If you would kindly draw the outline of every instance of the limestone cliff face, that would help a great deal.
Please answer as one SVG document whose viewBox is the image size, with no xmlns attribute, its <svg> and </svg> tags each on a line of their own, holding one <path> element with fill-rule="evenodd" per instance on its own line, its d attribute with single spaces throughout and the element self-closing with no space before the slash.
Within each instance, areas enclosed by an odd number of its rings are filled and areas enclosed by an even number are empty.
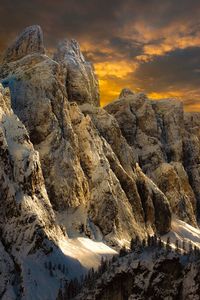
<svg viewBox="0 0 200 300">
<path fill-rule="evenodd" d="M 86 61 L 83 55 L 80 50 L 80 46 L 76 40 L 65 40 L 60 43 L 54 56 L 54 60 L 58 62 L 62 66 L 65 83 L 66 88 L 69 101 L 75 101 L 79 104 L 88 103 L 98 106 L 100 105 L 99 88 L 98 81 L 94 72 L 93 67 L 91 63 Z"/>
<path fill-rule="evenodd" d="M 59 243 L 69 237 L 87 237 L 97 240 L 103 240 L 113 246 L 128 244 L 131 238 L 137 235 L 141 238 L 153 233 L 164 234 L 170 230 L 172 213 L 189 223 L 196 226 L 196 199 L 200 198 L 199 181 L 199 136 L 198 126 L 199 118 L 184 114 L 181 104 L 171 101 L 152 102 L 143 94 L 135 94 L 127 89 L 123 90 L 118 101 L 111 104 L 104 109 L 99 107 L 99 95 L 98 84 L 92 67 L 84 58 L 76 41 L 66 41 L 60 45 L 53 59 L 45 55 L 41 29 L 37 26 L 31 26 L 22 33 L 5 53 L 0 70 L 0 76 L 3 87 L 0 84 L 0 188 L 1 197 L 0 210 L 0 251 L 5 259 L 0 265 L 5 269 L 5 276 L 14 270 L 14 289 L 7 280 L 0 285 L 0 297 L 8 292 L 15 294 L 14 290 L 19 290 L 19 297 L 29 299 L 32 288 L 37 285 L 38 296 L 41 288 L 39 274 L 48 278 L 49 274 L 46 267 L 46 256 L 51 262 L 70 263 L 59 247 Z M 60 281 L 73 276 L 74 268 L 67 275 L 54 268 L 55 276 L 48 291 L 44 290 L 41 299 L 56 299 Z M 30 277 L 30 270 L 35 260 L 38 263 Z M 72 263 L 83 272 L 83 268 L 76 260 Z"/>
<path fill-rule="evenodd" d="M 0 291 L 1 299 L 31 299 L 31 290 L 36 285 L 41 289 L 39 275 L 40 269 L 43 274 L 44 278 L 48 277 L 48 270 L 45 270 L 44 265 L 46 255 L 49 254 L 49 259 L 58 252 L 58 241 L 63 238 L 64 240 L 64 235 L 60 227 L 56 224 L 55 215 L 47 194 L 43 177 L 39 158 L 39 154 L 33 147 L 26 129 L 22 123 L 10 108 L 9 104 L 8 91 L 3 89 L 0 85 L 1 92 L 0 95 L 0 152 L 1 156 L 0 165 L 0 193 L 1 197 L 0 206 L 0 233 L 1 231 L 0 243 L 1 261 L 0 259 L 1 273 L 1 280 Z M 49 295 L 52 293 L 55 295 L 56 290 L 50 288 Z M 59 284 L 59 274 L 55 281 Z M 36 289 L 36 300 L 37 298 L 37 291 Z"/>
<path fill-rule="evenodd" d="M 143 235 L 145 229 L 144 222 L 140 224 L 136 223 L 137 215 L 133 214 L 132 207 L 125 192 L 120 184 L 115 172 L 111 167 L 108 156 L 113 156 L 119 168 L 122 168 L 120 164 L 106 140 L 102 139 L 88 115 L 86 117 L 80 112 L 78 107 L 76 104 L 72 104 L 70 110 L 71 118 L 74 130 L 78 138 L 80 162 L 85 175 L 86 175 L 88 182 L 90 194 L 90 200 L 87 204 L 88 208 L 88 215 L 94 224 L 98 226 L 105 237 L 112 240 L 112 235 L 115 235 L 119 239 L 129 240 L 130 236 L 137 232 Z"/>
<path fill-rule="evenodd" d="M 55 209 L 61 209 L 69 206 L 76 207 L 82 203 L 87 195 L 87 186 L 77 155 L 77 142 L 72 127 L 68 109 L 68 102 L 66 96 L 65 89 L 60 80 L 60 69 L 57 63 L 44 55 L 36 54 L 26 56 L 11 65 L 7 78 L 3 80 L 4 86 L 9 86 L 12 98 L 12 106 L 14 110 L 28 130 L 31 140 L 36 148 L 39 152 L 44 176 L 48 194 Z"/>
<path fill-rule="evenodd" d="M 36 25 L 28 27 L 27 27 L 13 43 L 6 51 L 3 58 L 3 63 L 7 63 L 18 60 L 25 56 L 29 54 L 38 53 L 44 54 L 45 52 L 44 46 L 43 43 L 43 35 L 40 26 Z"/>
<path fill-rule="evenodd" d="M 163 191 L 170 203 L 173 212 L 183 220 L 186 222 L 195 226 L 197 225 L 196 218 L 196 200 L 195 195 L 189 183 L 188 176 L 184 168 L 182 163 L 178 162 L 173 162 L 169 163 L 163 163 L 152 173 L 152 177 L 159 188 Z"/>
<path fill-rule="evenodd" d="M 115 174 L 129 201 L 132 207 L 133 213 L 141 227 L 143 223 L 149 231 L 157 229 L 160 233 L 165 231 L 169 226 L 171 218 L 171 213 L 168 201 L 165 196 L 142 171 L 136 163 L 136 156 L 132 148 L 127 143 L 121 132 L 118 124 L 114 118 L 101 108 L 94 108 L 84 104 L 81 108 L 85 115 L 90 115 L 96 127 L 103 138 L 105 139 L 112 151 L 106 149 L 106 155 L 112 170 Z"/>
<path fill-rule="evenodd" d="M 65 227 L 67 232 L 76 231 L 80 235 L 79 228 L 83 226 L 85 234 L 93 238 L 97 229 L 107 241 L 115 245 L 121 240 L 128 241 L 133 235 L 145 236 L 147 232 L 151 233 L 155 231 L 165 233 L 170 229 L 171 217 L 171 211 L 167 198 L 135 164 L 137 160 L 137 155 L 126 141 L 115 118 L 102 109 L 94 106 L 98 104 L 97 98 L 98 88 L 94 80 L 94 75 L 92 70 L 85 61 L 76 42 L 72 41 L 63 43 L 55 56 L 56 61 L 39 52 L 30 53 L 27 49 L 27 54 L 20 59 L 10 62 L 5 59 L 1 71 L 1 76 L 3 85 L 10 88 L 11 94 L 11 104 L 13 109 L 27 129 L 34 147 L 39 153 L 42 170 L 49 199 L 56 213 L 57 221 Z M 86 78 L 90 87 L 86 98 L 83 93 Z M 66 219 L 69 214 L 73 225 L 69 231 L 69 225 Z M 73 103 L 69 104 L 69 100 L 75 100 L 78 104 L 85 103 L 80 108 Z M 70 98 L 71 87 L 76 88 L 77 92 Z M 16 48 L 20 44 L 17 39 Z M 35 44 L 41 44 L 36 39 Z M 81 217 L 77 218 L 78 211 Z M 142 189 L 146 191 L 144 196 Z"/>
<path fill-rule="evenodd" d="M 150 101 L 144 94 L 122 93 L 120 95 L 120 99 L 106 106 L 105 110 L 116 118 L 119 124 L 121 130 L 128 143 L 132 148 L 143 171 L 154 181 L 167 197 L 170 203 L 173 212 L 183 220 L 195 226 L 196 224 L 196 202 L 199 198 L 199 175 L 198 171 L 199 149 L 199 143 L 196 124 L 198 117 L 193 119 L 190 115 L 185 114 L 186 121 L 184 123 L 184 114 L 182 104 L 173 100 Z M 193 126 L 189 123 L 193 120 Z"/>
<path fill-rule="evenodd" d="M 105 109 L 116 117 L 123 134 L 129 143 L 134 149 L 137 154 L 139 163 L 140 163 L 146 173 L 149 174 L 162 162 L 178 161 L 182 161 L 183 155 L 182 149 L 183 123 L 184 125 L 183 116 L 183 109 L 182 104 L 177 102 L 168 100 L 154 102 L 149 100 L 144 94 L 138 94 L 132 95 L 130 94 L 125 97 L 108 105 Z"/>
<path fill-rule="evenodd" d="M 196 197 L 197 201 L 197 208 L 198 218 L 200 215 L 200 146 L 199 148 L 200 140 L 200 113 L 185 113 L 184 118 L 185 130 L 183 148 L 184 146 L 184 164 L 185 168 L 187 171 L 190 183 L 192 187 Z"/>
</svg>

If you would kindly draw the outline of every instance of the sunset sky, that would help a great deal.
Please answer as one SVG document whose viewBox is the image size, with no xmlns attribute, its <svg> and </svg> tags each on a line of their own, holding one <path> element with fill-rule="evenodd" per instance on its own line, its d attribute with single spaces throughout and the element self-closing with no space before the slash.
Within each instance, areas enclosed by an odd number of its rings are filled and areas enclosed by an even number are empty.
<svg viewBox="0 0 200 300">
<path fill-rule="evenodd" d="M 43 28 L 46 47 L 53 49 L 61 38 L 75 38 L 80 42 L 82 51 L 89 60 L 94 63 L 100 82 L 102 105 L 116 98 L 123 87 L 128 87 L 136 91 L 143 91 L 153 98 L 174 97 L 184 100 L 186 110 L 200 110 L 200 0 L 194 0 L 74 0 L 20 0 L 1 0 L 0 7 L 0 50 L 3 51 L 6 47 L 24 27 L 34 24 L 38 24 Z"/>
</svg>

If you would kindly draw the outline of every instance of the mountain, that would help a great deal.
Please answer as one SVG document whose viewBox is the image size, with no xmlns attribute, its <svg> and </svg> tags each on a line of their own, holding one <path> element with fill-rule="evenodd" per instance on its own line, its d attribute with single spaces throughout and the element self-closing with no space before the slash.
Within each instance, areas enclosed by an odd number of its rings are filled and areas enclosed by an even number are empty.
<svg viewBox="0 0 200 300">
<path fill-rule="evenodd" d="M 173 232 L 172 219 L 179 219 L 197 228 L 199 212 L 199 176 L 199 114 L 184 113 L 182 104 L 171 100 L 153 101 L 143 94 L 137 94 L 127 89 L 123 90 L 118 99 L 104 108 L 100 107 L 98 81 L 91 63 L 87 62 L 75 40 L 61 42 L 52 58 L 47 56 L 43 41 L 43 35 L 40 27 L 35 25 L 25 29 L 5 52 L 0 67 L 1 88 L 0 93 L 1 165 L 0 188 L 1 198 L 0 211 L 0 249 L 3 258 L 0 262 L 2 266 L 0 292 L 1 299 L 56 299 L 61 289 L 70 279 L 79 278 L 91 267 L 97 268 L 102 256 L 112 256 L 124 244 L 128 246 L 131 239 L 138 236 L 141 240 L 152 234 L 164 235 Z"/>
<path fill-rule="evenodd" d="M 125 93 L 121 92 L 120 99 L 110 104 L 105 107 L 106 111 L 115 117 L 126 140 L 136 154 L 137 160 L 145 174 L 149 176 L 157 185 L 167 197 L 173 212 L 182 220 L 196 227 L 196 217 L 199 216 L 199 182 L 200 178 L 199 167 L 200 156 L 199 147 L 199 127 L 200 113 L 184 113 L 183 108 L 183 104 L 172 99 L 156 101 L 151 101 L 143 94 Z M 195 123 L 192 119 L 195 118 Z"/>
<path fill-rule="evenodd" d="M 69 300 L 72 294 L 76 300 L 96 300 L 111 300 L 115 299 L 123 300 L 127 299 L 132 300 L 138 299 L 142 300 L 147 299 L 155 300 L 164 299 L 180 300 L 193 299 L 199 299 L 200 283 L 200 253 L 198 249 L 190 250 L 188 254 L 181 251 L 182 246 L 179 242 L 178 247 L 173 244 L 168 244 L 164 245 L 160 239 L 153 237 L 145 244 L 134 241 L 134 248 L 129 251 L 121 251 L 119 255 L 114 257 L 111 262 L 103 262 L 97 272 L 90 272 L 88 278 L 84 279 L 82 291 L 78 295 L 76 286 L 68 292 Z M 188 233 L 192 237 L 192 233 L 188 229 Z M 182 221 L 182 226 L 186 227 Z M 175 246 L 175 249 L 171 248 Z"/>
</svg>

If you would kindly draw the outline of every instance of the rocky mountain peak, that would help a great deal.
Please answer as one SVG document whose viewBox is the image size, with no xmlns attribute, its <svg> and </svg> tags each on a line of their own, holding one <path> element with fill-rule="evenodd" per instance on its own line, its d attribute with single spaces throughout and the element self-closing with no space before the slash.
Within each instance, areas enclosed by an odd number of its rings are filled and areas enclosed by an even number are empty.
<svg viewBox="0 0 200 300">
<path fill-rule="evenodd" d="M 15 270 L 15 274 L 21 278 L 20 287 L 25 299 L 56 299 L 61 280 L 73 278 L 74 267 L 69 270 L 69 274 L 65 272 L 60 273 L 60 266 L 52 268 L 52 262 L 71 265 L 63 253 L 68 253 L 71 259 L 70 237 L 99 241 L 103 241 L 116 248 L 124 244 L 128 245 L 132 237 L 144 238 L 155 233 L 162 235 L 172 230 L 172 214 L 197 228 L 196 215 L 200 201 L 200 163 L 199 132 L 200 120 L 199 116 L 188 116 L 184 121 L 184 113 L 181 105 L 172 101 L 151 101 L 144 93 L 137 94 L 128 89 L 123 89 L 118 100 L 103 108 L 99 107 L 99 93 L 98 82 L 92 66 L 84 57 L 76 40 L 65 40 L 59 44 L 53 59 L 44 54 L 41 30 L 39 26 L 33 26 L 26 29 L 6 52 L 0 71 L 0 77 L 4 86 L 0 86 L 0 192 L 2 199 L 0 206 L 0 254 L 2 244 L 12 261 L 21 267 L 22 271 Z M 42 290 L 38 275 L 43 273 L 46 279 L 51 278 L 48 291 Z M 42 260 L 38 265 L 38 273 L 32 273 L 28 270 L 39 256 Z M 30 292 L 38 283 L 38 288 L 33 298 L 29 298 Z M 9 87 L 10 92 L 2 87 Z M 27 285 L 31 277 L 31 283 Z"/>
<path fill-rule="evenodd" d="M 16 39 L 13 43 L 6 51 L 3 58 L 3 63 L 7 63 L 18 60 L 25 56 L 29 54 L 37 53 L 44 54 L 45 50 L 43 42 L 43 34 L 40 26 L 38 25 L 34 25 L 26 28 L 25 29 Z"/>
<path fill-rule="evenodd" d="M 100 106 L 99 87 L 98 81 L 94 71 L 93 65 L 90 62 L 86 61 L 80 49 L 79 43 L 75 39 L 70 40 L 66 39 L 64 41 L 60 42 L 54 55 L 54 60 L 58 62 L 61 66 L 63 70 L 63 74 L 67 92 L 69 102 L 75 101 L 79 104 L 89 103 L 95 106 Z"/>
<path fill-rule="evenodd" d="M 57 48 L 57 52 L 55 54 L 54 59 L 57 60 L 62 60 L 66 58 L 66 60 L 68 56 L 70 56 L 80 60 L 83 64 L 85 61 L 85 59 L 80 49 L 80 46 L 78 42 L 74 39 L 68 40 L 70 39 L 65 39 L 59 43 Z"/>
<path fill-rule="evenodd" d="M 134 95 L 134 93 L 131 89 L 127 88 L 123 88 L 120 93 L 119 95 L 119 99 L 124 98 L 129 96 Z"/>
</svg>

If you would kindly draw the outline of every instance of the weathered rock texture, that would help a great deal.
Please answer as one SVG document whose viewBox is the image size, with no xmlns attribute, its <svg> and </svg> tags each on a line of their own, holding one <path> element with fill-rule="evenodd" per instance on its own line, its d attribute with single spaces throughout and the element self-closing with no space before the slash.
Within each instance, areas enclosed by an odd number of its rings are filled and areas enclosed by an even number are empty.
<svg viewBox="0 0 200 300">
<path fill-rule="evenodd" d="M 84 289 L 79 295 L 74 298 L 77 300 L 90 300 L 111 300 L 115 299 L 123 300 L 128 299 L 132 300 L 139 299 L 148 299 L 152 300 L 159 299 L 170 299 L 175 300 L 179 299 L 186 300 L 199 299 L 200 283 L 200 263 L 199 259 L 191 261 L 186 255 L 182 257 L 173 253 L 163 255 L 162 251 L 149 250 L 147 251 L 143 251 L 142 254 L 129 254 L 113 263 L 109 269 L 101 276 L 97 280 L 93 280 L 91 287 Z"/>
<path fill-rule="evenodd" d="M 139 163 L 145 173 L 154 181 L 167 197 L 170 203 L 173 212 L 183 220 L 195 226 L 196 226 L 196 210 L 199 200 L 199 160 L 200 156 L 199 149 L 199 132 L 197 128 L 199 120 L 198 115 L 188 114 L 183 112 L 183 105 L 179 102 L 172 100 L 151 101 L 143 94 L 122 93 L 120 95 L 120 99 L 106 106 L 105 110 L 116 118 L 123 134 L 135 154 L 136 159 Z"/>
<path fill-rule="evenodd" d="M 55 214 L 48 198 L 40 165 L 39 154 L 33 147 L 26 129 L 22 123 L 12 111 L 9 104 L 8 92 L 1 87 L 0 100 L 0 152 L 1 156 L 0 163 L 0 193 L 1 197 L 0 206 L 0 244 L 1 258 L 0 262 L 1 270 L 1 278 L 0 291 L 1 299 L 33 299 L 32 289 L 35 288 L 35 299 L 40 299 L 37 295 L 45 299 L 54 299 L 56 296 L 56 289 L 50 286 L 48 291 L 41 291 L 41 274 L 46 280 L 49 276 L 49 270 L 44 268 L 44 263 L 47 258 L 50 262 L 57 254 L 60 262 L 67 263 L 67 258 L 59 253 L 58 243 L 60 239 L 64 239 L 64 235 L 61 229 L 56 223 Z M 56 272 L 55 277 L 55 283 L 58 291 L 60 279 L 64 276 Z"/>
<path fill-rule="evenodd" d="M 168 201 L 165 196 L 148 177 L 144 175 L 139 166 L 135 162 L 136 160 L 135 155 L 131 148 L 126 142 L 122 135 L 118 124 L 115 119 L 104 110 L 100 108 L 94 108 L 84 104 L 81 108 L 85 115 L 90 115 L 96 127 L 101 135 L 107 142 L 112 151 L 106 149 L 106 155 L 112 169 L 119 181 L 132 207 L 134 215 L 139 223 L 140 225 L 144 222 L 149 229 L 156 228 L 160 233 L 166 230 L 168 226 L 162 224 L 170 224 L 171 214 L 169 208 Z M 159 211 L 160 216 L 156 216 Z M 145 189 L 147 193 L 143 193 Z"/>
<path fill-rule="evenodd" d="M 30 137 L 35 147 L 39 152 L 46 185 L 50 199 L 55 209 L 61 209 L 69 206 L 76 207 L 82 203 L 87 196 L 87 186 L 77 155 L 77 145 L 76 136 L 74 135 L 69 115 L 68 106 L 65 89 L 60 80 L 60 67 L 56 62 L 45 56 L 37 54 L 25 57 L 16 63 L 12 63 L 12 70 L 3 82 L 4 86 L 9 86 L 12 97 L 12 106 L 14 110 L 29 131 Z"/>
<path fill-rule="evenodd" d="M 185 131 L 184 136 L 184 144 L 183 142 L 184 150 L 184 164 L 185 168 L 187 171 L 189 179 L 190 184 L 192 187 L 196 197 L 197 201 L 197 207 L 198 219 L 200 216 L 200 146 L 199 148 L 200 142 L 200 113 L 185 113 L 184 116 Z"/>
<path fill-rule="evenodd" d="M 35 25 L 33 26 L 27 27 L 6 51 L 3 58 L 3 63 L 7 63 L 18 60 L 25 56 L 29 54 L 38 53 L 44 54 L 45 52 L 44 46 L 43 43 L 43 35 L 40 26 Z"/>
<path fill-rule="evenodd" d="M 43 290 L 42 298 L 37 298 L 40 289 L 38 273 L 47 276 L 45 267 L 38 271 L 46 263 L 45 256 L 52 262 L 65 263 L 67 259 L 59 248 L 59 241 L 67 238 L 66 233 L 70 236 L 84 236 L 105 241 L 114 246 L 128 243 L 132 237 L 137 235 L 141 238 L 153 233 L 164 234 L 170 230 L 172 212 L 184 220 L 196 226 L 196 200 L 198 196 L 198 167 L 199 152 L 197 145 L 199 140 L 195 130 L 191 135 L 189 122 L 195 129 L 195 124 L 189 118 L 185 126 L 182 106 L 178 103 L 170 101 L 155 102 L 149 101 L 144 94 L 135 94 L 126 89 L 120 95 L 121 100 L 115 102 L 104 109 L 99 107 L 99 95 L 98 84 L 92 67 L 84 58 L 76 41 L 66 41 L 60 45 L 53 59 L 45 55 L 41 30 L 37 25 L 26 29 L 5 54 L 0 71 L 0 76 L 3 86 L 0 95 L 0 191 L 1 195 L 0 212 L 1 241 L 0 248 L 8 264 L 5 274 L 14 269 L 14 290 L 19 290 L 19 298 L 32 299 L 30 295 L 33 285 L 37 286 L 33 299 L 55 299 L 59 288 L 60 279 L 65 281 L 67 277 L 56 269 L 51 289 Z M 8 287 L 11 293 L 10 282 L 0 284 L 0 293 L 7 293 Z M 28 278 L 33 261 L 38 261 L 36 271 Z M 69 277 L 73 277 L 73 270 L 69 269 Z M 77 267 L 82 268 L 78 263 L 74 262 Z M 28 279 L 32 284 L 27 286 Z M 7 93 L 8 86 L 11 96 Z M 187 174 L 191 174 L 189 181 Z"/>
<path fill-rule="evenodd" d="M 123 136 L 116 120 L 103 109 L 94 107 L 94 104 L 98 104 L 94 95 L 98 95 L 98 89 L 94 82 L 94 73 L 89 74 L 92 70 L 84 60 L 78 45 L 74 40 L 61 46 L 56 55 L 57 62 L 40 53 L 28 54 L 15 62 L 3 64 L 1 71 L 3 85 L 9 87 L 11 92 L 11 101 L 13 109 L 27 129 L 35 149 L 39 151 L 41 164 L 48 196 L 60 222 L 69 231 L 63 216 L 65 210 L 67 217 L 70 210 L 81 210 L 81 219 L 74 218 L 72 223 L 77 230 L 83 225 L 85 235 L 95 236 L 94 227 L 98 229 L 107 241 L 115 244 L 122 240 L 127 241 L 134 235 L 145 236 L 147 232 L 154 232 L 165 233 L 170 229 L 171 213 L 168 201 L 164 194 L 136 166 L 134 153 Z M 69 104 L 70 91 L 75 85 L 77 92 L 73 94 L 73 99 L 79 103 L 89 103 L 82 107 L 82 114 L 77 104 Z M 86 78 L 93 89 L 87 89 L 87 98 L 83 94 L 83 88 Z M 145 197 L 143 197 L 141 186 L 146 190 Z M 81 76 L 80 81 L 76 76 Z"/>
<path fill-rule="evenodd" d="M 69 102 L 70 101 L 75 101 L 79 104 L 88 103 L 98 106 L 100 105 L 99 90 L 98 80 L 97 79 L 93 67 L 91 63 L 86 61 L 83 55 L 80 50 L 80 46 L 76 40 L 65 40 L 60 43 L 54 56 L 54 60 L 61 64 L 63 70 L 63 74 Z"/>
</svg>

